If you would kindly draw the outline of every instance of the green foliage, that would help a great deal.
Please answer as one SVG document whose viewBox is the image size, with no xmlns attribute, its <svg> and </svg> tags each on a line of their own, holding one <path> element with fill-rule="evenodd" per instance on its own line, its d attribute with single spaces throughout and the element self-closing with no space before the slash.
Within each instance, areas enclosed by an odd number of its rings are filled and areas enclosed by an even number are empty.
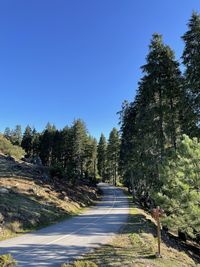
<svg viewBox="0 0 200 267">
<path fill-rule="evenodd" d="M 107 156 L 107 142 L 105 137 L 102 133 L 99 141 L 97 150 L 98 154 L 98 166 L 97 164 L 99 174 L 103 180 L 104 180 L 106 176 L 106 172 Z"/>
<path fill-rule="evenodd" d="M 27 126 L 24 133 L 21 144 L 22 148 L 25 150 L 27 157 L 30 157 L 32 152 L 32 138 L 33 138 L 32 134 L 32 130 L 30 126 Z"/>
<path fill-rule="evenodd" d="M 6 155 L 12 156 L 13 157 L 17 159 L 21 159 L 25 154 L 24 150 L 21 147 L 14 145 L 2 135 L 0 135 L 0 152 Z"/>
<path fill-rule="evenodd" d="M 164 44 L 162 40 L 162 36 L 158 34 L 153 35 L 149 48 L 149 52 L 146 58 L 146 64 L 142 66 L 143 76 L 139 84 L 137 94 L 133 103 L 124 102 L 120 113 L 121 133 L 121 141 L 119 163 L 119 170 L 125 185 L 129 187 L 130 191 L 146 205 L 150 208 L 154 205 L 156 200 L 158 204 L 165 208 L 168 216 L 165 219 L 165 223 L 172 227 L 183 231 L 193 237 L 199 232 L 200 220 L 199 205 L 200 201 L 199 196 L 200 192 L 199 179 L 199 145 L 197 141 L 200 137 L 200 49 L 200 15 L 194 12 L 188 24 L 188 31 L 184 34 L 183 39 L 185 43 L 182 59 L 185 66 L 184 76 L 181 74 L 178 63 L 175 58 L 174 53 L 169 46 Z M 188 137 L 198 137 L 192 140 Z M 187 135 L 182 138 L 183 134 Z"/>
<path fill-rule="evenodd" d="M 61 163 L 56 163 L 58 164 L 54 164 L 51 168 L 50 166 L 50 173 L 51 177 L 53 177 L 64 178 L 65 174 L 64 169 Z"/>
<path fill-rule="evenodd" d="M 89 178 L 90 180 L 95 182 L 96 181 L 97 171 L 97 143 L 96 139 L 90 136 L 87 139 L 87 141 L 85 149 L 85 174 L 86 178 Z"/>
<path fill-rule="evenodd" d="M 3 254 L 5 255 L 0 255 L 0 267 L 12 267 L 16 266 L 17 263 L 16 262 L 10 254 Z"/>
<path fill-rule="evenodd" d="M 170 227 L 177 230 L 178 229 L 186 233 L 192 237 L 194 237 L 196 233 L 200 233 L 200 181 L 199 177 L 200 171 L 200 145 L 196 138 L 192 139 L 185 135 L 184 135 L 182 140 L 178 146 L 176 153 L 169 158 L 168 157 L 160 168 L 160 178 L 163 184 L 161 188 L 158 193 L 154 195 L 154 197 L 159 205 L 161 205 L 166 211 L 168 215 L 163 221 Z"/>
<path fill-rule="evenodd" d="M 109 136 L 107 148 L 107 168 L 108 178 L 111 180 L 113 180 L 113 184 L 116 185 L 118 173 L 119 152 L 120 148 L 120 140 L 118 130 L 115 128 L 113 128 Z"/>
<path fill-rule="evenodd" d="M 200 130 L 199 126 L 200 114 L 200 66 L 199 62 L 200 40 L 200 16 L 197 12 L 193 12 L 188 24 L 188 31 L 184 34 L 182 38 L 184 41 L 185 45 L 182 57 L 184 66 L 186 67 L 184 75 L 185 79 L 185 87 L 187 94 L 187 98 L 189 103 L 186 107 L 185 112 L 187 112 L 187 119 L 189 126 L 189 130 L 188 134 L 200 137 Z M 191 107 L 193 112 L 191 112 Z M 187 133 L 187 128 L 185 132 Z"/>
<path fill-rule="evenodd" d="M 180 119 L 181 104 L 183 100 L 182 81 L 178 63 L 175 59 L 173 51 L 166 45 L 162 43 L 162 35 L 154 34 L 149 47 L 149 53 L 147 56 L 147 62 L 142 68 L 144 75 L 139 84 L 138 93 L 133 103 L 124 103 L 121 113 L 121 126 L 122 138 L 120 152 L 120 171 L 129 187 L 135 188 L 139 195 L 144 194 L 144 191 L 149 191 L 150 188 L 159 186 L 158 179 L 159 175 L 158 171 L 158 167 L 170 150 L 176 149 L 177 141 L 180 137 L 182 125 Z"/>
<path fill-rule="evenodd" d="M 15 129 L 13 130 L 12 130 L 8 127 L 7 126 L 4 132 L 4 137 L 6 137 L 13 145 L 17 145 L 20 146 L 21 144 L 22 138 L 22 134 L 21 127 L 20 125 L 16 125 Z"/>
</svg>

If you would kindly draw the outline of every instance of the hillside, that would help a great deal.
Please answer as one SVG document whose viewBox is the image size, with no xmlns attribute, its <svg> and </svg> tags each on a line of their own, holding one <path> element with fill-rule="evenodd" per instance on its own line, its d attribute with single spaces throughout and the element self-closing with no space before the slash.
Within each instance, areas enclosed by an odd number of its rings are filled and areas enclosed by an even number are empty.
<svg viewBox="0 0 200 267">
<path fill-rule="evenodd" d="M 50 178 L 46 168 L 19 160 L 18 160 L 0 153 L 0 220 L 1 240 L 13 236 L 53 223 L 69 216 L 78 213 L 82 208 L 92 204 L 97 197 L 97 189 L 81 182 L 76 182 L 75 186 L 63 179 L 54 178 Z"/>
</svg>

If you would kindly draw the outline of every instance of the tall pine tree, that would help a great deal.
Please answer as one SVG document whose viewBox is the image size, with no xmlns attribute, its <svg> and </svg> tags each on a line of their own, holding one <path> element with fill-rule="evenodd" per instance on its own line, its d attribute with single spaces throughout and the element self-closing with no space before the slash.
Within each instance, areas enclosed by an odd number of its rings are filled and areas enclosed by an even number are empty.
<svg viewBox="0 0 200 267">
<path fill-rule="evenodd" d="M 187 121 L 185 122 L 189 127 L 184 130 L 188 135 L 193 136 L 200 138 L 200 14 L 193 12 L 192 16 L 188 24 L 188 31 L 184 34 L 182 38 L 184 41 L 185 45 L 182 57 L 185 68 L 185 74 L 184 72 L 185 80 L 185 87 L 187 95 L 187 100 L 185 106 L 185 112 L 187 117 Z M 192 111 L 191 109 L 192 106 Z"/>
</svg>

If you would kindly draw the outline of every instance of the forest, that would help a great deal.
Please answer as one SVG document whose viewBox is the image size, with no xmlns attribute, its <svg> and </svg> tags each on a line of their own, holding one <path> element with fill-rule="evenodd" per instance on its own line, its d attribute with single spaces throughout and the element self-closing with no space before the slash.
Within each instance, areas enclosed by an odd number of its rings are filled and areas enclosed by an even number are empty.
<svg viewBox="0 0 200 267">
<path fill-rule="evenodd" d="M 124 183 L 128 186 L 134 197 L 139 199 L 148 209 L 157 206 L 161 206 L 164 210 L 166 215 L 163 219 L 163 223 L 165 227 L 178 232 L 180 236 L 195 238 L 199 243 L 200 237 L 200 146 L 199 140 L 200 138 L 200 15 L 194 11 L 188 23 L 188 28 L 186 32 L 182 37 L 184 43 L 184 47 L 181 59 L 181 63 L 176 59 L 173 50 L 163 42 L 161 34 L 153 34 L 149 47 L 149 51 L 146 59 L 146 63 L 141 67 L 143 76 L 138 84 L 137 94 L 134 101 L 130 103 L 124 102 L 120 113 L 121 131 L 121 143 L 119 165 L 120 174 L 123 178 Z"/>
<path fill-rule="evenodd" d="M 134 199 L 138 199 L 145 207 L 150 209 L 159 205 L 164 209 L 165 215 L 163 219 L 163 225 L 167 228 L 185 235 L 185 238 L 192 238 L 199 242 L 200 238 L 200 121 L 200 15 L 194 11 L 188 23 L 188 29 L 182 37 L 184 47 L 181 60 L 177 60 L 172 49 L 163 42 L 162 35 L 154 33 L 149 46 L 149 51 L 146 57 L 146 63 L 141 67 L 142 77 L 138 84 L 137 93 L 133 102 L 123 101 L 121 112 L 118 112 L 119 117 L 120 130 L 113 128 L 107 141 L 103 133 L 98 141 L 90 135 L 84 122 L 80 119 L 75 120 L 71 126 L 67 126 L 62 129 L 57 129 L 55 125 L 48 123 L 45 129 L 41 132 L 37 132 L 35 128 L 27 126 L 23 134 L 19 125 L 14 129 L 6 128 L 3 136 L 11 143 L 22 148 L 25 152 L 24 160 L 50 167 L 51 176 L 69 180 L 75 185 L 77 180 L 84 179 L 94 183 L 100 178 L 104 181 L 110 181 L 115 185 L 120 182 L 127 186 Z"/>
<path fill-rule="evenodd" d="M 23 149 L 25 155 L 24 160 L 31 163 L 42 164 L 50 169 L 51 176 L 63 179 L 66 179 L 76 185 L 76 181 L 85 179 L 92 183 L 96 183 L 97 179 L 101 177 L 104 180 L 111 180 L 115 185 L 117 180 L 118 170 L 118 164 L 120 145 L 120 139 L 119 134 L 116 128 L 113 128 L 107 141 L 105 137 L 102 133 L 98 144 L 96 139 L 89 134 L 85 124 L 81 119 L 78 119 L 73 122 L 72 126 L 67 126 L 60 130 L 56 129 L 56 126 L 48 123 L 44 130 L 40 133 L 34 128 L 27 126 L 23 134 L 20 125 L 16 125 L 15 129 L 6 128 L 3 135 L 4 141 L 0 143 L 5 145 L 5 138 L 11 143 L 10 147 L 18 148 L 20 158 L 22 156 L 21 149 Z M 8 154 L 9 150 L 4 148 L 4 154 Z M 14 153 L 12 149 L 11 155 Z M 1 146 L 0 149 L 3 151 Z"/>
</svg>

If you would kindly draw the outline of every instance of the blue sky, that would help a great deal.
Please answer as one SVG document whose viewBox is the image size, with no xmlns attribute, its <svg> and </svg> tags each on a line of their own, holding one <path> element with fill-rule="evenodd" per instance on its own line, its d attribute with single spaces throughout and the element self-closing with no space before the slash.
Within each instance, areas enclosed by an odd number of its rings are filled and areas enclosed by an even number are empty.
<svg viewBox="0 0 200 267">
<path fill-rule="evenodd" d="M 118 125 L 118 117 L 116 113 L 120 110 L 123 99 L 133 100 L 141 73 L 140 66 L 144 64 L 151 36 L 155 31 L 163 34 L 165 43 L 169 44 L 174 50 L 179 61 L 183 47 L 181 37 L 187 29 L 186 25 L 193 10 L 200 11 L 200 5 L 199 0 L 108 0 L 1 0 L 0 4 L 0 89 L 1 93 L 0 112 L 0 128 L 2 132 L 7 125 L 12 128 L 17 124 L 21 124 L 23 128 L 28 124 L 36 127 L 39 131 L 43 129 L 48 121 L 54 123 L 59 128 L 70 125 L 75 118 L 81 118 L 86 122 L 89 132 L 98 138 L 102 131 L 108 136 L 111 128 Z"/>
</svg>

